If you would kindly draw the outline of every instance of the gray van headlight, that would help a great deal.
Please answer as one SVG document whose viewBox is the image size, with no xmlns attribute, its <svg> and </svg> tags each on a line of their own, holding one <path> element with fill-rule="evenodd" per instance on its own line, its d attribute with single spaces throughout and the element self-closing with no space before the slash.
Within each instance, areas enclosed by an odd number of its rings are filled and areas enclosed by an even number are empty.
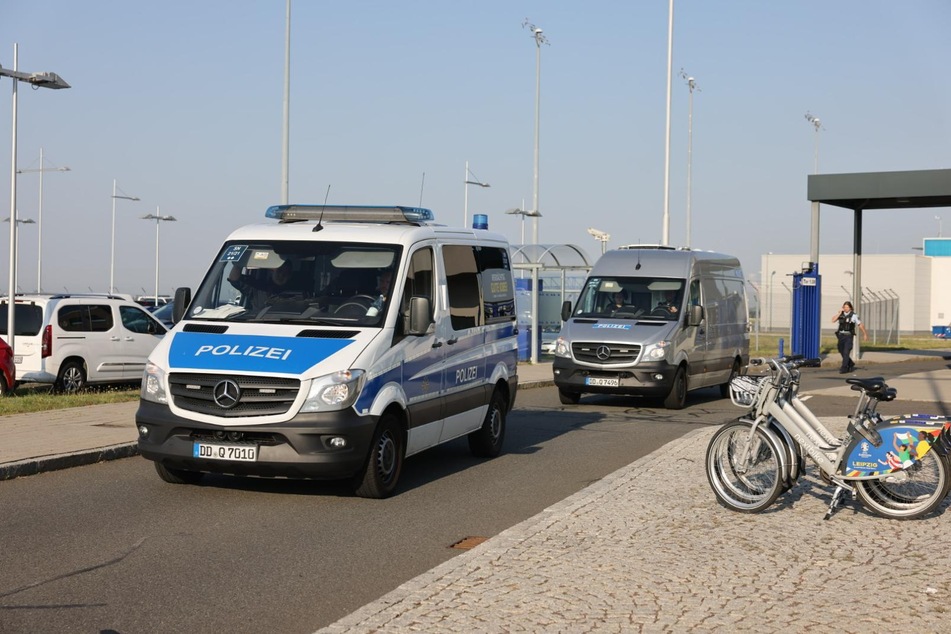
<svg viewBox="0 0 951 634">
<path fill-rule="evenodd" d="M 364 370 L 344 370 L 316 378 L 311 382 L 311 386 L 301 412 L 313 412 L 345 409 L 353 404 L 359 395 L 362 388 L 365 375 Z"/>
<path fill-rule="evenodd" d="M 165 374 L 164 370 L 154 363 L 148 361 L 143 375 L 140 394 L 142 400 L 163 404 L 168 404 L 168 399 L 165 387 Z"/>
<path fill-rule="evenodd" d="M 570 358 L 571 356 L 569 341 L 564 338 L 559 336 L 559 337 L 555 339 L 553 349 L 553 354 L 559 357 Z"/>
<path fill-rule="evenodd" d="M 670 345 L 670 341 L 664 340 L 647 346 L 644 351 L 643 359 L 653 361 L 662 360 L 666 357 L 667 349 Z"/>
</svg>

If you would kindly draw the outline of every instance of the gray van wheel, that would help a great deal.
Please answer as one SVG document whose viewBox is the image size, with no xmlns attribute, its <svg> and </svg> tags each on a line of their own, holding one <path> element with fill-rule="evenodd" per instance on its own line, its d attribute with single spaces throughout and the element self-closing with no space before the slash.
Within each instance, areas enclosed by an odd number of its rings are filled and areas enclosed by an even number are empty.
<svg viewBox="0 0 951 634">
<path fill-rule="evenodd" d="M 4 396 L 10 391 L 3 376 L 0 376 L 0 397 Z"/>
<path fill-rule="evenodd" d="M 680 366 L 677 371 L 669 393 L 663 402 L 666 409 L 682 409 L 686 404 L 687 384 L 686 373 L 684 367 Z"/>
<path fill-rule="evenodd" d="M 506 413 L 504 400 L 501 394 L 496 390 L 493 394 L 483 423 L 480 429 L 468 435 L 468 441 L 471 453 L 478 457 L 492 458 L 498 456 L 501 452 L 505 434 Z"/>
<path fill-rule="evenodd" d="M 363 472 L 357 476 L 354 494 L 360 497 L 378 499 L 389 497 L 394 492 L 402 467 L 405 455 L 405 447 L 402 431 L 396 417 L 391 414 L 384 414 L 380 419 L 371 444 L 369 458 Z"/>
<path fill-rule="evenodd" d="M 70 393 L 74 393 L 84 389 L 87 385 L 87 379 L 84 366 L 81 362 L 73 360 L 66 363 L 61 368 L 56 385 L 57 389 L 63 392 Z"/>
<path fill-rule="evenodd" d="M 163 481 L 173 484 L 198 484 L 203 478 L 204 474 L 200 472 L 196 472 L 169 468 L 156 461 L 154 464 L 156 472 Z"/>
<path fill-rule="evenodd" d="M 740 375 L 741 367 L 739 360 L 734 360 L 730 376 L 726 383 L 720 385 L 719 388 L 721 398 L 730 398 L 730 384 L 734 378 Z"/>
<path fill-rule="evenodd" d="M 571 392 L 558 388 L 559 399 L 562 404 L 577 404 L 580 400 L 581 394 L 576 392 Z"/>
</svg>

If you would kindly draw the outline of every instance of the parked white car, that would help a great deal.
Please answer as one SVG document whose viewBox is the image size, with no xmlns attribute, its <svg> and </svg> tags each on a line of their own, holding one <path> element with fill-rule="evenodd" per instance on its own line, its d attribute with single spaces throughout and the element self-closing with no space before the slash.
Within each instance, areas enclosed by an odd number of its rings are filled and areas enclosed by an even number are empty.
<svg viewBox="0 0 951 634">
<path fill-rule="evenodd" d="M 139 304 L 114 295 L 38 294 L 34 295 L 16 295 L 15 300 L 15 326 L 14 355 L 18 383 L 53 383 L 58 390 L 69 392 L 81 390 L 88 384 L 141 380 L 148 356 L 168 330 Z M 6 340 L 8 302 L 5 297 L 0 303 L 0 332 Z"/>
</svg>

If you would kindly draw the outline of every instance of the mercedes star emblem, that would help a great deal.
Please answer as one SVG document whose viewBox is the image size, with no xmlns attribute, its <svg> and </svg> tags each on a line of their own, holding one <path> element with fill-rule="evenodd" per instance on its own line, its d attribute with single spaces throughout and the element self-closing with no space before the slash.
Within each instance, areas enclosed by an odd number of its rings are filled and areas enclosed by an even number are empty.
<svg viewBox="0 0 951 634">
<path fill-rule="evenodd" d="M 605 361 L 609 359 L 611 355 L 610 346 L 602 345 L 597 348 L 596 353 L 597 358 L 601 361 Z"/>
<path fill-rule="evenodd" d="M 241 391 L 238 385 L 234 380 L 227 379 L 219 382 L 213 387 L 213 397 L 216 404 L 223 409 L 230 409 L 237 405 L 240 399 Z"/>
</svg>

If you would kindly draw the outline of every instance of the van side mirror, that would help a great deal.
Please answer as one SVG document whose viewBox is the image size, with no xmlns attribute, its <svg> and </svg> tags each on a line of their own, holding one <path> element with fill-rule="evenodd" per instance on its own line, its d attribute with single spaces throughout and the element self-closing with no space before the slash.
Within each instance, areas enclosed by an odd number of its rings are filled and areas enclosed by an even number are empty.
<svg viewBox="0 0 951 634">
<path fill-rule="evenodd" d="M 704 311 L 702 306 L 698 305 L 691 305 L 688 310 L 687 317 L 687 326 L 699 326 L 704 318 Z"/>
<path fill-rule="evenodd" d="M 173 323 L 177 323 L 182 320 L 191 301 L 191 290 L 187 287 L 181 287 L 176 289 L 174 297 L 175 304 L 173 310 L 173 315 L 172 317 Z"/>
<path fill-rule="evenodd" d="M 409 322 L 406 335 L 421 336 L 426 334 L 433 322 L 431 311 L 431 306 L 429 298 L 420 296 L 414 296 L 410 298 L 409 313 Z"/>
<path fill-rule="evenodd" d="M 561 320 L 566 321 L 571 317 L 571 313 L 572 307 L 571 302 L 566 300 L 562 305 L 561 310 Z"/>
</svg>

